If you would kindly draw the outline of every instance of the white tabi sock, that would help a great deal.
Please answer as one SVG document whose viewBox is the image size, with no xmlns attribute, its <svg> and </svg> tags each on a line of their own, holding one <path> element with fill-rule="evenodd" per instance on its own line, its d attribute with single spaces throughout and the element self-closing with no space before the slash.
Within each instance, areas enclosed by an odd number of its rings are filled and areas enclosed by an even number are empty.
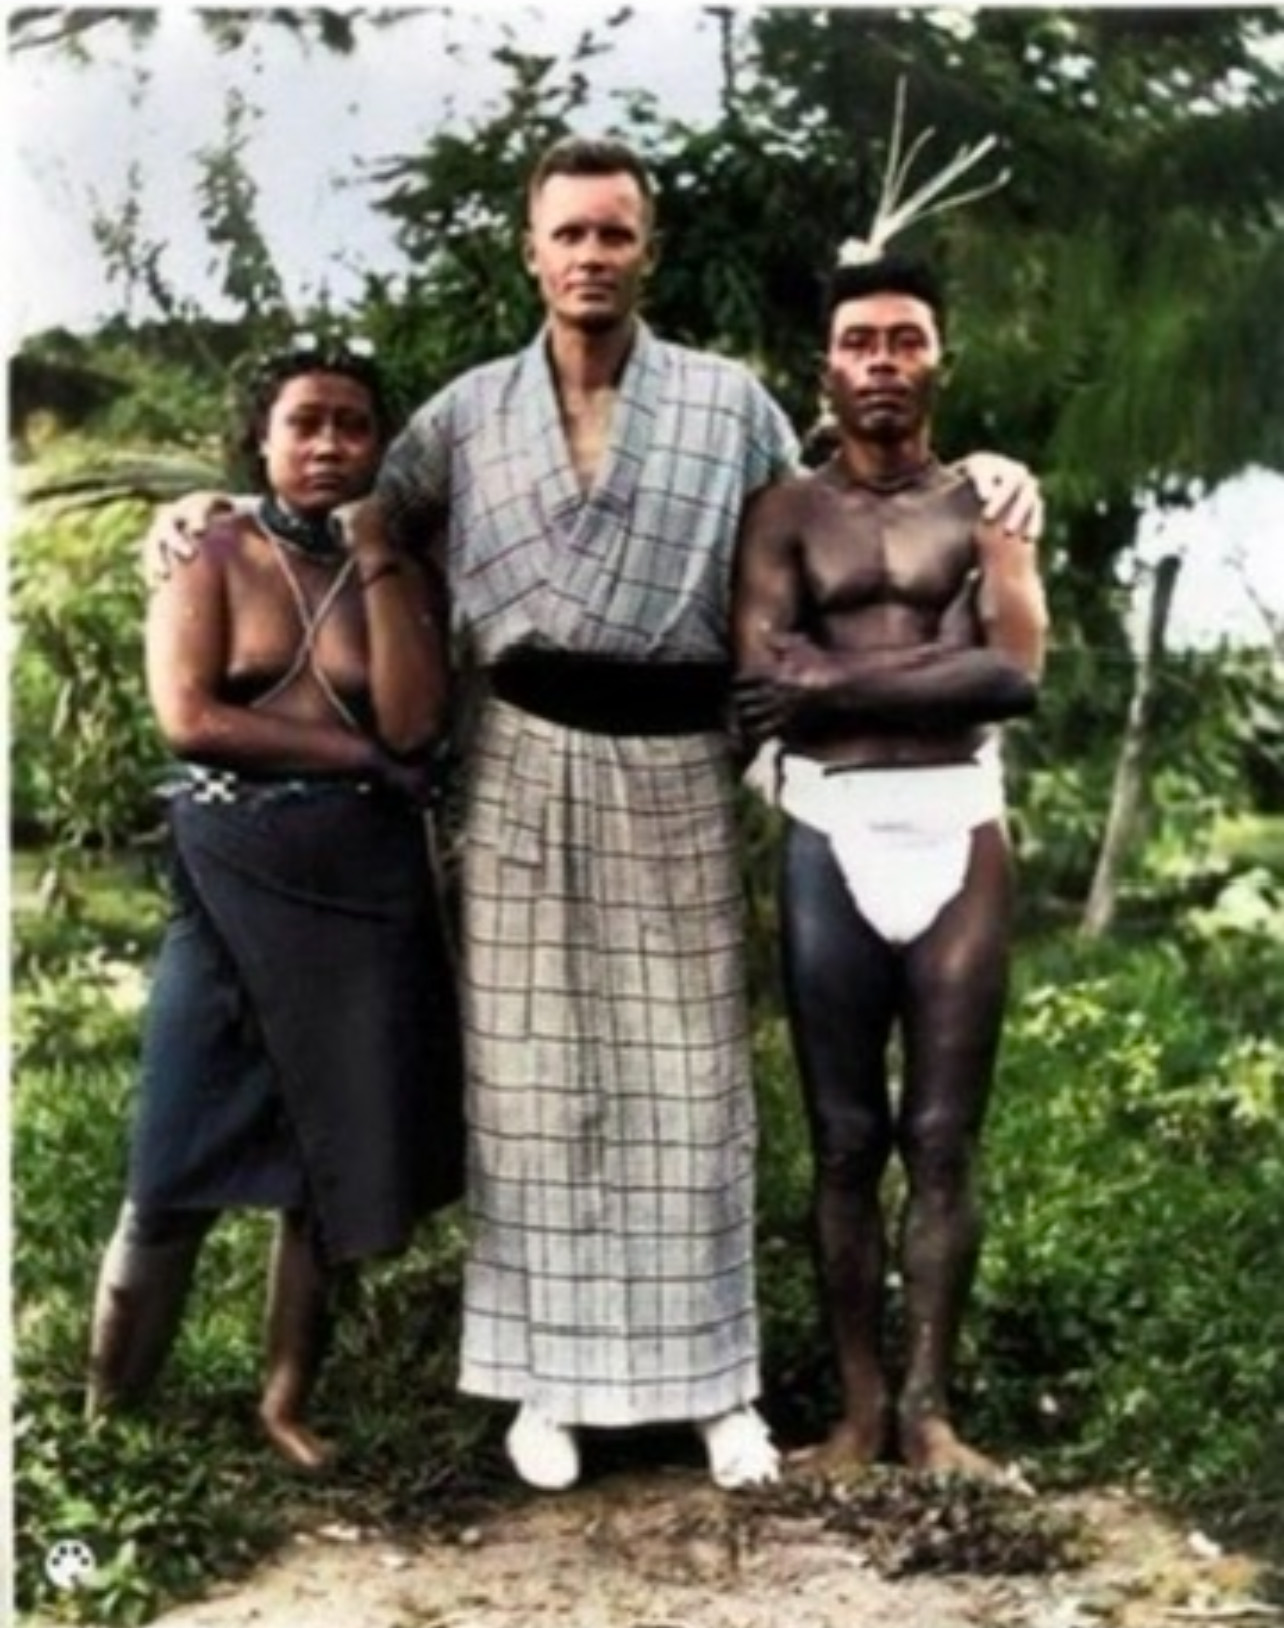
<svg viewBox="0 0 1284 1628">
<path fill-rule="evenodd" d="M 505 1444 L 509 1457 L 521 1479 L 535 1488 L 551 1491 L 564 1490 L 574 1485 L 580 1476 L 580 1456 L 574 1429 L 551 1420 L 529 1404 L 523 1404 L 507 1434 Z"/>
<path fill-rule="evenodd" d="M 705 1444 L 712 1478 L 717 1485 L 728 1490 L 773 1482 L 780 1478 L 780 1454 L 772 1443 L 765 1422 L 751 1406 L 745 1406 L 714 1418 L 697 1422 L 696 1427 Z"/>
</svg>

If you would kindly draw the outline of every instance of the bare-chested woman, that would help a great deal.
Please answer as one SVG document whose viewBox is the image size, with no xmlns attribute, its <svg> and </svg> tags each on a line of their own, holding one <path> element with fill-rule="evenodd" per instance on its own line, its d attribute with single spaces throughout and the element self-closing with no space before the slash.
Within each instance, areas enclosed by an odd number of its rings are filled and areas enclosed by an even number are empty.
<svg viewBox="0 0 1284 1628">
<path fill-rule="evenodd" d="M 159 728 L 180 763 L 169 802 L 173 908 L 148 998 L 127 1196 L 99 1273 L 91 1340 L 88 1409 L 93 1414 L 144 1399 L 174 1341 L 201 1244 L 221 1209 L 270 1208 L 279 1215 L 269 1279 L 261 1421 L 273 1446 L 297 1467 L 317 1469 L 328 1455 L 305 1414 L 327 1341 L 334 1276 L 342 1265 L 402 1250 L 423 1213 L 458 1196 L 462 1183 L 461 1067 L 454 994 L 424 827 L 425 760 L 444 723 L 447 673 L 438 598 L 416 563 L 334 523 L 335 510 L 368 491 L 392 427 L 377 369 L 365 356 L 308 345 L 268 359 L 254 377 L 243 444 L 262 496 L 211 525 L 198 558 L 153 585 L 146 631 L 147 682 Z"/>
<path fill-rule="evenodd" d="M 1032 708 L 1047 618 L 1033 543 L 980 521 L 979 500 L 962 471 L 940 465 L 932 452 L 930 414 L 942 363 L 943 302 L 923 267 L 894 258 L 838 269 L 830 288 L 824 381 L 839 445 L 820 471 L 764 492 L 745 517 L 734 606 L 741 720 L 754 739 L 780 738 L 779 799 L 789 817 L 781 884 L 785 989 L 814 1146 L 819 1264 L 839 1365 L 844 1414 L 821 1453 L 830 1464 L 869 1463 L 895 1445 L 910 1467 L 988 1474 L 995 1467 L 956 1436 L 947 1400 L 953 1355 L 981 1239 L 974 1170 L 1006 1001 L 1012 886 L 994 722 Z M 907 1337 L 903 1380 L 894 1398 L 883 1344 L 888 1253 L 880 1188 L 893 1150 L 903 1161 L 909 1188 L 899 1247 Z M 903 1075 L 898 1097 L 889 1086 L 888 1049 L 898 1031 Z"/>
</svg>

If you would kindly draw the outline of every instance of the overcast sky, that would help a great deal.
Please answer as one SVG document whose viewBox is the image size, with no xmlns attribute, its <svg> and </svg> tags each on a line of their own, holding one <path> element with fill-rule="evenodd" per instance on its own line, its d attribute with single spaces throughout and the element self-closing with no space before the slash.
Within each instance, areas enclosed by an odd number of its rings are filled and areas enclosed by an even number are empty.
<svg viewBox="0 0 1284 1628">
<path fill-rule="evenodd" d="M 717 102 L 718 50 L 715 23 L 696 5 L 652 3 L 616 31 L 604 26 L 617 5 L 561 0 L 545 9 L 475 4 L 448 19 L 424 9 L 386 31 L 364 30 L 352 56 L 303 49 L 278 29 L 263 26 L 240 53 L 218 56 L 189 7 L 167 6 L 154 40 L 138 53 L 113 29 L 90 35 L 91 63 L 80 68 L 46 52 L 17 53 L 10 61 L 14 212 L 20 228 L 14 236 L 10 328 L 14 340 L 54 324 L 82 330 L 119 307 L 121 295 L 104 284 L 88 226 L 94 203 L 120 207 L 129 195 L 131 165 L 142 167 L 145 234 L 166 244 L 161 270 L 178 291 L 211 303 L 208 254 L 193 192 L 196 152 L 220 141 L 227 94 L 236 89 L 263 111 L 249 156 L 260 190 L 260 224 L 295 298 L 324 281 L 337 295 L 356 291 L 356 267 L 394 266 L 389 224 L 373 212 L 363 178 L 378 159 L 412 152 L 443 124 L 463 129 L 466 118 L 500 101 L 502 79 L 488 59 L 509 28 L 521 49 L 567 55 L 586 28 L 618 45 L 594 63 L 595 124 L 610 122 L 613 90 L 660 86 L 667 113 L 696 120 L 712 115 Z"/>
<path fill-rule="evenodd" d="M 613 90 L 648 88 L 660 96 L 666 113 L 697 122 L 714 114 L 718 94 L 719 38 L 713 18 L 685 0 L 641 0 L 631 21 L 612 33 L 603 24 L 617 7 L 585 0 L 560 0 L 543 8 L 476 0 L 448 20 L 428 9 L 383 34 L 367 33 L 351 58 L 301 47 L 262 29 L 244 50 L 221 58 L 209 46 L 189 6 L 166 6 L 157 37 L 140 53 L 109 29 L 92 36 L 92 62 L 79 67 L 43 51 L 9 56 L 3 96 L 6 126 L 5 330 L 11 348 L 31 333 L 59 324 L 83 332 L 120 308 L 121 294 L 105 284 L 88 225 L 95 206 L 118 210 L 128 196 L 131 165 L 141 169 L 144 235 L 166 244 L 161 268 L 171 287 L 209 309 L 214 307 L 205 239 L 193 193 L 197 150 L 220 142 L 227 93 L 237 88 L 262 112 L 249 157 L 260 191 L 260 222 L 292 298 L 303 301 L 325 287 L 339 303 L 356 291 L 359 270 L 397 267 L 388 227 L 371 209 L 363 178 L 380 158 L 408 153 L 445 123 L 458 127 L 501 95 L 489 54 L 502 39 L 505 18 L 522 49 L 564 53 L 586 28 L 617 44 L 594 68 L 595 124 L 610 123 Z M 1284 478 L 1258 473 L 1228 486 L 1212 503 L 1147 526 L 1147 550 L 1177 545 L 1187 557 L 1173 611 L 1177 636 L 1204 640 L 1223 629 L 1256 630 L 1261 620 L 1239 587 L 1241 568 L 1249 569 L 1266 602 L 1284 609 Z"/>
</svg>

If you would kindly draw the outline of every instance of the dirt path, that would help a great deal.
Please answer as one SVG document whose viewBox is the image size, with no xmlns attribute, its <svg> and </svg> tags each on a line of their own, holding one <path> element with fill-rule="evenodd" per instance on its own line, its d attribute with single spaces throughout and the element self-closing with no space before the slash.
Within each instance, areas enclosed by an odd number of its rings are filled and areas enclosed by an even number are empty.
<svg viewBox="0 0 1284 1628">
<path fill-rule="evenodd" d="M 156 1618 L 156 1628 L 1174 1628 L 1227 1623 L 1263 1628 L 1284 1624 L 1284 1614 L 1260 1602 L 1257 1569 L 1244 1557 L 1219 1553 L 1201 1534 L 1180 1531 L 1122 1495 L 1030 1500 L 963 1493 L 892 1477 L 854 1487 L 794 1483 L 759 1497 L 719 1495 L 694 1469 L 609 1476 L 569 1493 L 498 1507 L 448 1537 L 378 1534 L 336 1524 L 299 1532 L 269 1563 L 227 1591 Z M 970 1565 L 968 1572 L 933 1572 L 931 1566 Z"/>
</svg>

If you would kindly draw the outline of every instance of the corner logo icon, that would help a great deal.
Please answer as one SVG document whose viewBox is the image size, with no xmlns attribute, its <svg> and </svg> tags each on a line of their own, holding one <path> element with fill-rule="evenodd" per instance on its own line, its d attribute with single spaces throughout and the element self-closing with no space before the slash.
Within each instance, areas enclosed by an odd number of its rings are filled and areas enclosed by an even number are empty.
<svg viewBox="0 0 1284 1628">
<path fill-rule="evenodd" d="M 87 1543 L 78 1539 L 62 1539 L 52 1545 L 45 1556 L 45 1573 L 50 1582 L 57 1588 L 64 1591 L 78 1588 L 91 1581 L 96 1571 L 96 1562 L 92 1551 Z"/>
</svg>

